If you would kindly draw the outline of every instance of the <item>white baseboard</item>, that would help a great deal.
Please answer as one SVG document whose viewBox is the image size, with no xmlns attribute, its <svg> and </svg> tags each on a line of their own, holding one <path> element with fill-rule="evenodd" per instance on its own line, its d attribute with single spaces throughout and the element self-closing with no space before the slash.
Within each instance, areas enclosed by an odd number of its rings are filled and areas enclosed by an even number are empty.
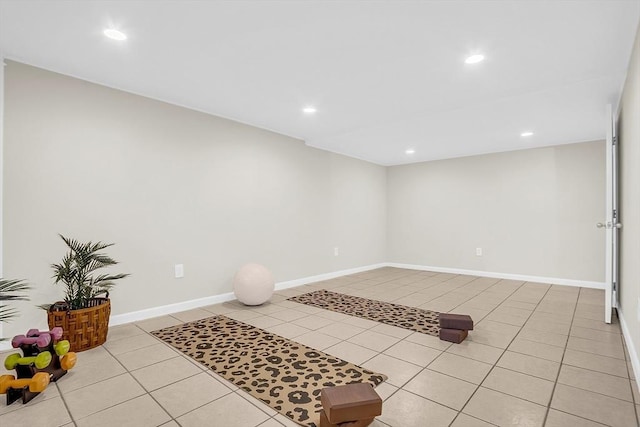
<svg viewBox="0 0 640 427">
<path fill-rule="evenodd" d="M 231 292 L 202 298 L 185 301 L 141 310 L 117 315 L 110 316 L 109 324 L 113 326 L 147 319 L 197 308 L 229 301 L 235 299 L 235 295 Z"/>
<path fill-rule="evenodd" d="M 618 307 L 618 317 L 620 321 L 621 328 L 624 338 L 629 354 L 635 378 L 640 378 L 638 375 L 640 374 L 640 360 L 637 353 L 635 343 L 634 343 L 630 332 L 628 328 L 622 312 Z M 640 384 L 639 389 L 640 391 Z"/>
<path fill-rule="evenodd" d="M 535 276 L 507 273 L 501 273 L 453 268 L 428 266 L 397 263 L 386 263 L 386 266 L 398 268 L 429 271 L 485 277 L 543 283 L 599 289 L 605 289 L 605 282 L 600 282 L 569 279 L 555 278 L 540 276 Z"/>
<path fill-rule="evenodd" d="M 386 267 L 388 263 L 379 263 L 366 266 L 342 270 L 298 279 L 278 283 L 274 286 L 276 290 L 280 290 L 290 288 L 307 284 L 335 278 L 371 270 L 379 268 Z"/>
<path fill-rule="evenodd" d="M 110 325 L 112 326 L 139 321 L 151 318 L 175 313 L 233 300 L 235 296 L 233 292 L 232 292 L 171 304 L 112 316 L 110 318 Z M 289 281 L 280 282 L 275 284 L 275 291 L 280 290 L 320 281 L 357 273 L 383 267 L 386 265 L 381 263 L 317 275 Z"/>
</svg>

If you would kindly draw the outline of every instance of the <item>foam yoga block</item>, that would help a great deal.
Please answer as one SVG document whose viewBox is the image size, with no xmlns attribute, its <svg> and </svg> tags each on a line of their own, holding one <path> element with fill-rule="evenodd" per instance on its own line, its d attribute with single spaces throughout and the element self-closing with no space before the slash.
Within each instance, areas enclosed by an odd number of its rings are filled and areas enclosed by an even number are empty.
<svg viewBox="0 0 640 427">
<path fill-rule="evenodd" d="M 321 390 L 321 401 L 325 414 L 330 425 L 363 420 L 371 420 L 382 413 L 382 400 L 375 391 L 372 386 L 366 383 L 354 383 L 345 385 L 326 388 Z M 359 424 L 354 424 L 354 427 L 359 426 Z"/>
<path fill-rule="evenodd" d="M 468 336 L 468 330 L 451 329 L 441 328 L 439 334 L 440 341 L 442 340 L 459 344 Z"/>
<path fill-rule="evenodd" d="M 235 294 L 237 299 L 244 304 L 252 306 L 257 305 L 261 305 L 270 299 L 274 291 L 275 282 L 272 274 L 267 268 L 261 265 L 260 264 L 247 264 L 240 268 L 236 274 L 233 281 Z"/>
<path fill-rule="evenodd" d="M 439 318 L 440 328 L 450 329 L 469 330 L 473 330 L 473 322 L 472 318 L 468 315 L 455 314 L 447 313 L 439 313 Z"/>
</svg>

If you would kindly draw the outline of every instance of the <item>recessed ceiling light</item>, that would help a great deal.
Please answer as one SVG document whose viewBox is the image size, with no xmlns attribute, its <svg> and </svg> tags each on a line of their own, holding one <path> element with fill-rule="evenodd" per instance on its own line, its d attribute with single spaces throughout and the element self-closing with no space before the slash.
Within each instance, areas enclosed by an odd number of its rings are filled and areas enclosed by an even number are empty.
<svg viewBox="0 0 640 427">
<path fill-rule="evenodd" d="M 121 41 L 126 40 L 127 38 L 126 34 L 116 29 L 111 28 L 103 30 L 104 35 L 114 40 Z"/>
<path fill-rule="evenodd" d="M 317 112 L 317 109 L 315 107 L 311 106 L 306 106 L 308 107 L 303 108 L 303 112 L 307 114 L 312 114 Z"/>
<path fill-rule="evenodd" d="M 522 131 L 521 136 L 524 137 L 532 136 L 534 133 L 530 131 L 525 131 L 527 132 L 523 132 Z"/>
<path fill-rule="evenodd" d="M 480 54 L 475 54 L 466 58 L 465 63 L 470 64 L 475 64 L 480 62 L 484 60 L 485 59 L 484 55 Z"/>
<path fill-rule="evenodd" d="M 413 149 L 407 149 L 405 152 L 405 153 L 411 155 L 409 154 L 414 154 L 415 152 L 415 150 Z"/>
</svg>

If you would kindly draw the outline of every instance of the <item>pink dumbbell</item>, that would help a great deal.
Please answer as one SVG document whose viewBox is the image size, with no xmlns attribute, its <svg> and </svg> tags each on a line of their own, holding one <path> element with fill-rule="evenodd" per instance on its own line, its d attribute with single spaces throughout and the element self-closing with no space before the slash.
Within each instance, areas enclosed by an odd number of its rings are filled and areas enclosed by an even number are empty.
<svg viewBox="0 0 640 427">
<path fill-rule="evenodd" d="M 47 347 L 51 342 L 51 334 L 43 334 L 36 337 L 27 337 L 24 335 L 18 335 L 13 338 L 11 343 L 13 348 L 17 348 L 23 345 L 30 345 L 35 344 L 41 348 Z"/>
<path fill-rule="evenodd" d="M 55 327 L 49 331 L 40 331 L 37 329 L 31 329 L 27 332 L 26 336 L 29 337 L 34 337 L 41 336 L 47 334 L 51 335 L 51 338 L 55 341 L 59 340 L 63 335 L 63 329 L 60 327 Z"/>
</svg>

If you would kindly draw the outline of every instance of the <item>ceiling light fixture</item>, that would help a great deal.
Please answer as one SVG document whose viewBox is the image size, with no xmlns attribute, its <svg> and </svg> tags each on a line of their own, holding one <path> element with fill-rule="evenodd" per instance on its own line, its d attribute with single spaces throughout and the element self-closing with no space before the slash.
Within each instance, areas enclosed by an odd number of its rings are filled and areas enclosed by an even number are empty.
<svg viewBox="0 0 640 427">
<path fill-rule="evenodd" d="M 303 112 L 307 114 L 312 114 L 317 112 L 317 110 L 316 108 L 312 106 L 308 106 L 308 107 L 303 108 Z"/>
<path fill-rule="evenodd" d="M 475 64 L 480 62 L 484 60 L 485 59 L 484 55 L 480 54 L 475 54 L 466 58 L 465 63 L 468 64 Z"/>
<path fill-rule="evenodd" d="M 521 137 L 525 137 L 532 136 L 534 133 L 530 131 L 525 131 L 527 132 L 523 132 L 519 135 L 521 135 Z"/>
<path fill-rule="evenodd" d="M 416 153 L 415 152 L 415 150 L 413 149 L 408 149 L 404 152 L 409 155 Z"/>
<path fill-rule="evenodd" d="M 116 29 L 110 28 L 103 30 L 104 35 L 109 38 L 114 40 L 121 41 L 126 40 L 127 38 L 126 34 Z"/>
</svg>

